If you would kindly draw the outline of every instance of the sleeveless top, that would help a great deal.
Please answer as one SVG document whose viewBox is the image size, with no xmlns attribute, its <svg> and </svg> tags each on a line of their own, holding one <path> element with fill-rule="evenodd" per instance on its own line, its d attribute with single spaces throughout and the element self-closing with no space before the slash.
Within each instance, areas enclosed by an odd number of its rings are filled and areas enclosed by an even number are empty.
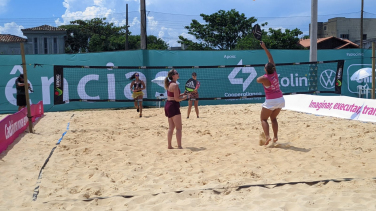
<svg viewBox="0 0 376 211">
<path fill-rule="evenodd" d="M 141 81 L 137 82 L 136 80 L 134 84 L 134 89 L 141 88 L 142 88 L 142 84 Z"/>
<path fill-rule="evenodd" d="M 167 95 L 170 97 L 174 97 L 174 92 L 171 92 L 167 90 Z M 180 96 L 180 89 L 178 86 L 179 94 Z M 174 82 L 170 82 L 169 86 L 171 83 L 176 83 Z"/>
<path fill-rule="evenodd" d="M 278 75 L 276 71 L 272 74 L 265 74 L 264 77 L 265 77 L 269 80 L 271 85 L 268 87 L 267 87 L 263 85 L 265 93 L 266 99 L 274 99 L 278 98 L 283 97 L 283 94 L 281 90 L 280 89 Z"/>
</svg>

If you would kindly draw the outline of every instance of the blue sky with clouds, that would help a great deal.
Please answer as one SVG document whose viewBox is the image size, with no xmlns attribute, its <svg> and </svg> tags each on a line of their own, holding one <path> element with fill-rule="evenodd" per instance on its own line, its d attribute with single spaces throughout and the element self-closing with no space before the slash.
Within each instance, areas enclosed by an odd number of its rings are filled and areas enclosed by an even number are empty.
<svg viewBox="0 0 376 211">
<path fill-rule="evenodd" d="M 146 0 L 148 35 L 154 35 L 163 39 L 171 46 L 178 46 L 177 40 L 179 35 L 190 37 L 184 27 L 190 23 L 192 19 L 200 20 L 200 13 L 211 14 L 221 10 L 227 10 L 234 9 L 244 14 L 248 17 L 253 17 L 257 18 L 259 23 L 268 22 L 268 27 L 274 28 L 291 29 L 298 28 L 306 34 L 308 34 L 311 11 L 311 0 Z M 53 26 L 58 26 L 64 24 L 69 24 L 69 21 L 80 19 L 91 19 L 97 17 L 106 17 L 107 20 L 119 25 L 125 25 L 126 4 L 128 4 L 129 16 L 129 23 L 132 34 L 139 34 L 140 15 L 139 11 L 140 7 L 140 0 L 32 0 L 0 0 L 0 34 L 10 34 L 19 36 L 23 36 L 20 29 L 39 26 L 45 24 Z M 330 18 L 337 17 L 359 18 L 361 9 L 361 0 L 318 0 L 318 16 L 319 21 L 326 21 Z M 364 0 L 364 18 L 376 18 L 376 0 Z"/>
</svg>

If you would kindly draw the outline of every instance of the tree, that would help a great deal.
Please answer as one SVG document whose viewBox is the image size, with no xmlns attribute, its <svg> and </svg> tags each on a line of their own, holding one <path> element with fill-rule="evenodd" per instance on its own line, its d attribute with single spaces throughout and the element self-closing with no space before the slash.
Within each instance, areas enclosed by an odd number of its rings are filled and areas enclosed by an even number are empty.
<svg viewBox="0 0 376 211">
<path fill-rule="evenodd" d="M 66 49 L 72 53 L 85 52 L 111 51 L 116 50 L 119 43 L 114 42 L 120 40 L 116 38 L 125 36 L 125 32 L 126 26 L 117 27 L 112 23 L 105 22 L 106 18 L 95 18 L 90 20 L 80 20 L 70 21 L 71 25 L 59 26 L 63 28 L 67 29 L 68 37 L 66 43 Z"/>
<path fill-rule="evenodd" d="M 299 35 L 303 34 L 303 32 L 296 28 L 292 30 L 286 29 L 283 33 L 281 29 L 275 29 L 269 28 L 269 32 L 267 37 L 266 38 L 265 43 L 269 49 L 302 49 L 304 48 L 299 44 Z"/>
<path fill-rule="evenodd" d="M 251 34 L 252 24 L 258 20 L 253 17 L 248 18 L 243 14 L 238 14 L 240 13 L 233 9 L 229 11 L 220 10 L 216 13 L 210 15 L 200 14 L 200 15 L 207 24 L 201 24 L 196 20 L 192 20 L 191 26 L 185 26 L 186 29 L 188 29 L 188 33 L 194 36 L 199 42 L 194 42 L 180 35 L 179 37 L 178 43 L 186 44 L 188 47 L 188 49 L 195 50 L 217 49 L 222 50 L 227 50 L 234 49 L 238 41 L 239 40 L 246 37 L 247 35 Z"/>
<path fill-rule="evenodd" d="M 79 27 L 79 25 L 63 25 L 59 27 L 67 30 L 67 34 L 68 34 L 67 38 L 65 42 L 65 52 L 68 53 L 73 53 L 86 52 L 87 47 L 89 38 L 91 36 L 88 34 L 83 32 Z"/>
<path fill-rule="evenodd" d="M 299 43 L 299 35 L 304 34 L 297 28 L 292 30 L 286 29 L 283 33 L 281 29 L 275 29 L 269 28 L 268 32 L 262 30 L 263 33 L 262 40 L 269 49 L 303 49 L 303 48 Z M 239 41 L 235 49 L 239 50 L 256 49 L 261 49 L 261 47 L 258 40 L 255 39 L 252 35 L 248 35 L 248 36 L 240 40 Z"/>
<path fill-rule="evenodd" d="M 95 18 L 91 20 L 80 20 L 70 21 L 71 25 L 64 25 L 59 27 L 66 29 L 68 36 L 66 42 L 66 53 L 95 52 L 108 51 L 125 50 L 125 44 L 126 26 L 122 26 L 118 27 L 111 23 L 105 22 L 106 18 Z M 152 35 L 147 37 L 148 49 L 167 49 L 168 45 L 163 40 Z M 129 32 L 129 49 L 133 50 L 140 49 L 140 35 L 132 35 L 131 36 Z"/>
</svg>

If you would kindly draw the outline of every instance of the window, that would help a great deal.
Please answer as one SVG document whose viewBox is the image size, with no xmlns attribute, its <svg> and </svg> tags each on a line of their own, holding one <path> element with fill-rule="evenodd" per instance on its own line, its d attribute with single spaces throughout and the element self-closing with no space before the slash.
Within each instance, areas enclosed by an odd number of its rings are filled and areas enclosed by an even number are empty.
<svg viewBox="0 0 376 211">
<path fill-rule="evenodd" d="M 340 34 L 340 38 L 345 39 L 349 39 L 349 34 Z"/>
<path fill-rule="evenodd" d="M 48 54 L 48 47 L 47 42 L 47 38 L 44 38 L 44 54 Z"/>
<path fill-rule="evenodd" d="M 363 40 L 367 40 L 367 34 L 363 34 Z"/>
<path fill-rule="evenodd" d="M 53 53 L 56 54 L 57 54 L 57 38 L 54 38 L 53 41 Z"/>
<path fill-rule="evenodd" d="M 38 39 L 36 38 L 34 38 L 34 54 L 38 54 Z"/>
<path fill-rule="evenodd" d="M 326 30 L 326 26 L 324 26 L 324 30 Z"/>
</svg>

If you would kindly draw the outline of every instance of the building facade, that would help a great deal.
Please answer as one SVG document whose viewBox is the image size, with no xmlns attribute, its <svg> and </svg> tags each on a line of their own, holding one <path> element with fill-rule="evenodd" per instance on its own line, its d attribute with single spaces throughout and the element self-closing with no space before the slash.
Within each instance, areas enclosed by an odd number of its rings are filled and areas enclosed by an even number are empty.
<svg viewBox="0 0 376 211">
<path fill-rule="evenodd" d="M 26 38 L 19 37 L 14 35 L 4 34 L 0 34 L 0 54 L 8 54 L 6 55 L 19 54 L 21 53 L 20 48 L 20 43 L 23 42 L 24 46 L 25 54 L 61 54 L 65 53 L 65 41 L 67 37 L 66 29 L 64 29 L 47 25 L 42 25 L 42 26 L 24 29 L 21 30 Z"/>
<path fill-rule="evenodd" d="M 361 18 L 351 18 L 337 17 L 328 20 L 327 22 L 318 22 L 318 38 L 335 37 L 343 39 L 347 39 L 359 45 L 360 43 L 360 32 Z M 376 39 L 376 18 L 363 18 L 363 46 L 367 49 L 367 43 Z"/>
<path fill-rule="evenodd" d="M 7 34 L 0 34 L 0 55 L 20 55 L 21 53 L 20 43 L 26 43 L 27 41 L 27 39 L 13 35 Z"/>
<path fill-rule="evenodd" d="M 27 41 L 28 47 L 32 49 L 28 49 L 28 54 L 60 54 L 65 53 L 65 40 L 67 35 L 66 33 L 66 29 L 64 29 L 47 25 L 43 25 L 41 26 L 32 28 L 22 29 L 23 34 L 28 38 Z"/>
</svg>

